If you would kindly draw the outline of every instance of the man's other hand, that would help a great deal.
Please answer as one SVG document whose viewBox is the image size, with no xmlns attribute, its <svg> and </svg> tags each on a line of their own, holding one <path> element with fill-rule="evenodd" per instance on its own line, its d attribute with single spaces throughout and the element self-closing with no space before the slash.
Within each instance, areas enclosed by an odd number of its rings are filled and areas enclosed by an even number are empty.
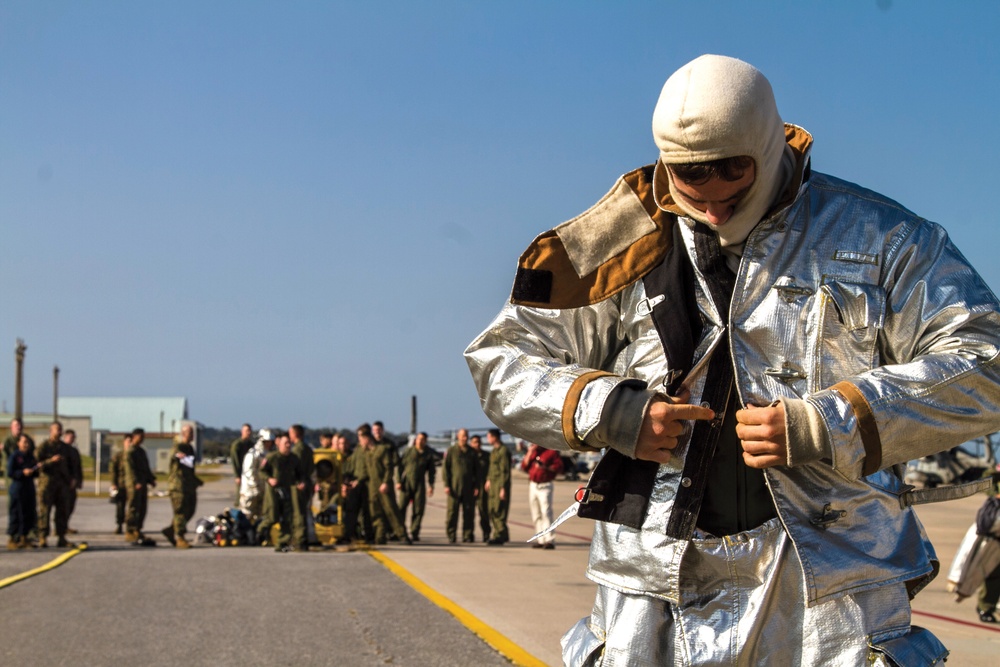
<svg viewBox="0 0 1000 667">
<path fill-rule="evenodd" d="M 760 407 L 751 405 L 736 412 L 737 425 L 736 431 L 744 450 L 743 457 L 747 466 L 759 469 L 783 465 L 787 465 L 787 443 L 785 425 L 785 414 L 783 405 L 779 403 L 772 407 Z"/>
</svg>

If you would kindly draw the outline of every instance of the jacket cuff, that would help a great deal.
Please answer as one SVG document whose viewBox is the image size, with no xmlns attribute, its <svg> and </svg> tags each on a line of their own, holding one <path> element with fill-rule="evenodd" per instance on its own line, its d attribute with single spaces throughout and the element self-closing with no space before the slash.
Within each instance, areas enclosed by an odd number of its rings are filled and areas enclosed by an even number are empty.
<svg viewBox="0 0 1000 667">
<path fill-rule="evenodd" d="M 601 449 L 609 447 L 630 458 L 634 458 L 643 420 L 649 404 L 659 393 L 646 388 L 646 383 L 636 380 L 626 380 L 613 387 L 604 402 L 599 421 L 585 434 L 581 433 L 583 442 L 590 447 Z"/>
<path fill-rule="evenodd" d="M 790 468 L 827 459 L 832 459 L 830 441 L 824 422 L 818 410 L 805 399 L 781 398 L 780 401 L 784 408 L 786 433 L 787 463 Z"/>
</svg>

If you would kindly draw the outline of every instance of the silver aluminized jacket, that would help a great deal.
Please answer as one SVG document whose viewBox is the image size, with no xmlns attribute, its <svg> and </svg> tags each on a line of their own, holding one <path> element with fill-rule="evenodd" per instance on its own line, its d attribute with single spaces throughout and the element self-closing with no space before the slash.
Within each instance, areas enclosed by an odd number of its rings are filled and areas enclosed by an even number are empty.
<svg viewBox="0 0 1000 667">
<path fill-rule="evenodd" d="M 766 469 L 766 481 L 781 521 L 801 564 L 808 604 L 905 580 L 917 589 L 934 575 L 934 553 L 914 512 L 902 498 L 905 488 L 890 467 L 1000 429 L 1000 308 L 994 295 L 950 241 L 944 230 L 880 195 L 829 176 L 816 173 L 800 179 L 791 201 L 758 224 L 745 243 L 729 313 L 717 312 L 696 269 L 697 299 L 705 324 L 687 380 L 692 402 L 700 402 L 709 358 L 728 335 L 740 404 L 768 405 L 777 399 L 806 399 L 823 420 L 824 443 L 789 443 L 789 465 Z M 671 371 L 650 315 L 651 307 L 641 276 L 631 276 L 624 285 L 607 287 L 603 278 L 589 281 L 610 295 L 579 306 L 547 308 L 512 300 L 465 352 L 488 418 L 514 435 L 555 449 L 586 449 L 583 440 L 603 420 L 620 418 L 603 412 L 614 387 L 633 378 L 661 390 Z M 659 467 L 641 529 L 597 521 L 587 576 L 614 589 L 677 601 L 681 593 L 677 575 L 688 541 L 669 538 L 664 531 L 680 486 L 691 484 L 682 475 L 688 444 L 683 438 L 670 462 Z M 625 176 L 596 207 L 535 241 L 560 239 L 579 280 L 626 252 L 619 236 L 636 245 L 653 234 L 648 193 L 630 184 Z M 693 221 L 680 217 L 680 230 L 690 255 L 694 256 Z M 807 173 L 808 148 L 800 156 L 799 174 Z M 854 391 L 848 395 L 831 387 L 846 381 Z M 864 476 L 866 459 L 879 469 Z M 627 453 L 634 443 L 621 443 Z"/>
</svg>

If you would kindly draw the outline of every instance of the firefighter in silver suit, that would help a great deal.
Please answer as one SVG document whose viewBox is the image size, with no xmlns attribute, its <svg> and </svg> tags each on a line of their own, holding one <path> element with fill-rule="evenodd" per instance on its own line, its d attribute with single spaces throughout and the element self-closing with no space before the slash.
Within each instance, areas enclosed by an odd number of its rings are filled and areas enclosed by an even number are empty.
<svg viewBox="0 0 1000 667">
<path fill-rule="evenodd" d="M 731 57 L 701 56 L 668 78 L 652 117 L 657 163 L 625 174 L 593 208 L 539 236 L 519 260 L 510 301 L 465 353 L 485 411 L 493 423 L 516 436 L 553 449 L 606 452 L 586 489 L 578 493 L 578 514 L 596 520 L 587 576 L 599 585 L 593 610 L 562 638 L 567 665 L 937 664 L 948 652 L 930 632 L 911 625 L 909 600 L 937 573 L 937 557 L 910 505 L 975 492 L 955 487 L 921 499 L 901 481 L 896 466 L 1000 428 L 1000 308 L 994 295 L 938 226 L 877 193 L 810 169 L 811 134 L 781 120 L 769 82 L 755 67 Z"/>
</svg>

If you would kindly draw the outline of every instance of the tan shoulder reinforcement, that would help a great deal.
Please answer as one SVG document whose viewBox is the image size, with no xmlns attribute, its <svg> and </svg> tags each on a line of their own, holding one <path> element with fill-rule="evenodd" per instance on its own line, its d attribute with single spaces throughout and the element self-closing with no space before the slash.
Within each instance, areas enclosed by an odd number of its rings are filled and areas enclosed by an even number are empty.
<svg viewBox="0 0 1000 667">
<path fill-rule="evenodd" d="M 513 304 L 556 309 L 583 307 L 609 298 L 644 276 L 660 261 L 670 246 L 672 238 L 667 221 L 672 217 L 656 207 L 652 194 L 652 164 L 624 175 L 610 192 L 588 211 L 556 228 L 540 235 L 520 257 L 511 298 Z"/>
</svg>

